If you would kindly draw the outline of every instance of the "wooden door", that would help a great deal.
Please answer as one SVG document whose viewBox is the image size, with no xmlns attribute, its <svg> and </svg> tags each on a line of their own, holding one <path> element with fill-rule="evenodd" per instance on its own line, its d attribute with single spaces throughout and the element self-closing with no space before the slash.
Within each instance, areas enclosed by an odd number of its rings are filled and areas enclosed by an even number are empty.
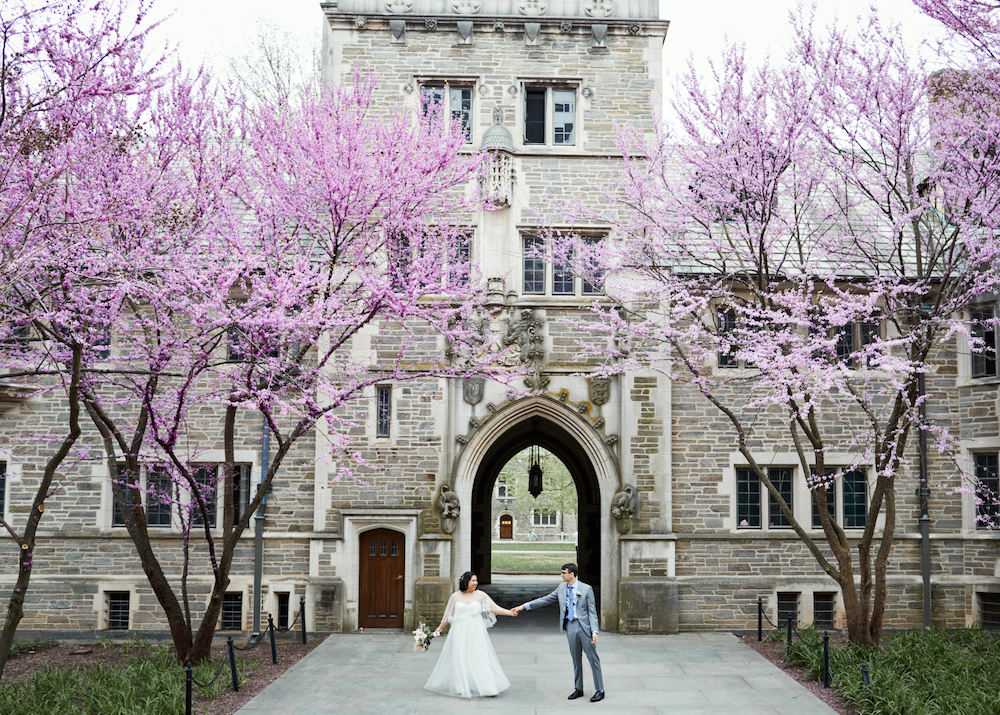
<svg viewBox="0 0 1000 715">
<path fill-rule="evenodd" d="M 509 540 L 513 539 L 513 520 L 511 515 L 506 514 L 500 516 L 499 527 L 499 538 L 502 540 Z"/>
<path fill-rule="evenodd" d="M 402 628 L 403 621 L 405 557 L 403 533 L 385 529 L 377 529 L 362 533 L 360 540 L 360 578 L 359 623 L 360 627 L 393 628 Z"/>
</svg>

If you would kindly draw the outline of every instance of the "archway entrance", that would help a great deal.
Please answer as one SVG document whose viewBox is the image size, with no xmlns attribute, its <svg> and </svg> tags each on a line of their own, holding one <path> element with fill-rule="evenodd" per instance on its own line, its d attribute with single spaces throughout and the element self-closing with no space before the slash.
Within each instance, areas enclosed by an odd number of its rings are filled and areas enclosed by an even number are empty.
<svg viewBox="0 0 1000 715">
<path fill-rule="evenodd" d="M 599 603 L 602 577 L 602 555 L 601 492 L 596 469 L 581 444 L 562 426 L 541 415 L 538 419 L 537 437 L 539 446 L 549 451 L 567 467 L 576 485 L 578 497 L 578 539 L 577 558 L 581 580 L 593 585 Z M 532 417 L 528 417 L 513 424 L 494 440 L 479 462 L 471 492 L 471 534 L 470 553 L 471 569 L 479 574 L 480 583 L 492 583 L 491 552 L 491 541 L 493 530 L 491 507 L 494 486 L 500 471 L 509 460 L 531 445 L 533 437 Z"/>
</svg>

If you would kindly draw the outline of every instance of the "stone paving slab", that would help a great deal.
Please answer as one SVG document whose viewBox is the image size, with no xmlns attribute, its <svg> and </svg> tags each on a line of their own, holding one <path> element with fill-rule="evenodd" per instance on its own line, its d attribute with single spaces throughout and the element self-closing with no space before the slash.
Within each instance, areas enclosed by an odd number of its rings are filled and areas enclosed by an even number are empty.
<svg viewBox="0 0 1000 715">
<path fill-rule="evenodd" d="M 593 690 L 589 667 L 584 659 L 586 698 L 567 702 L 566 697 L 572 690 L 572 667 L 563 635 L 502 626 L 503 620 L 490 633 L 499 658 L 513 686 L 496 697 L 475 699 L 452 698 L 423 690 L 423 685 L 433 668 L 443 644 L 435 642 L 430 653 L 413 652 L 411 635 L 394 631 L 333 634 L 240 710 L 238 715 L 383 715 L 387 712 L 411 715 L 457 715 L 460 710 L 503 711 L 504 715 L 578 715 L 582 712 L 627 715 L 835 715 L 833 710 L 731 634 L 693 633 L 659 636 L 637 636 L 602 633 L 598 648 L 602 660 L 607 698 L 598 704 L 588 702 Z"/>
</svg>

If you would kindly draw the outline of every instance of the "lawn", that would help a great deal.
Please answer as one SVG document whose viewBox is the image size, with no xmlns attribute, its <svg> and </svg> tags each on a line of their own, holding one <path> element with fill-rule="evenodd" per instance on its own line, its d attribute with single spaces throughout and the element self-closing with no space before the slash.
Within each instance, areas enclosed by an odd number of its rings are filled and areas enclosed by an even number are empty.
<svg viewBox="0 0 1000 715">
<path fill-rule="evenodd" d="M 569 552 L 575 554 L 575 545 L 571 542 L 515 542 L 505 541 L 501 542 L 493 541 L 492 546 L 492 552 L 503 551 L 548 551 Z"/>
<path fill-rule="evenodd" d="M 559 552 L 550 554 L 540 553 L 523 554 L 495 552 L 492 555 L 492 573 L 499 573 L 555 574 L 559 573 L 563 564 L 567 563 L 568 559 L 572 557 L 573 553 Z"/>
</svg>

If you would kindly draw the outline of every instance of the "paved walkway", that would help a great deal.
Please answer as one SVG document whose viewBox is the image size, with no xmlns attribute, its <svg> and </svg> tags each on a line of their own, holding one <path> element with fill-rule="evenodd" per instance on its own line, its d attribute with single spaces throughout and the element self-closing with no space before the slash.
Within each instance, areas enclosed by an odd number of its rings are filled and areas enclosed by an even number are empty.
<svg viewBox="0 0 1000 715">
<path fill-rule="evenodd" d="M 589 713 L 644 715 L 833 715 L 834 711 L 730 633 L 693 633 L 659 636 L 601 634 L 599 645 L 607 697 L 600 703 L 589 703 L 593 682 L 584 658 L 586 698 L 567 702 L 566 697 L 572 690 L 572 670 L 566 639 L 557 630 L 552 609 L 540 609 L 539 615 L 548 615 L 550 630 L 516 625 L 505 617 L 491 631 L 493 644 L 512 686 L 497 697 L 467 700 L 440 695 L 422 689 L 443 644 L 435 641 L 429 653 L 412 652 L 412 635 L 395 632 L 368 632 L 334 634 L 239 711 L 239 715 L 318 715 L 323 713 L 384 715 L 388 713 L 457 715 L 464 708 L 502 711 L 504 715 L 553 715 Z"/>
</svg>

